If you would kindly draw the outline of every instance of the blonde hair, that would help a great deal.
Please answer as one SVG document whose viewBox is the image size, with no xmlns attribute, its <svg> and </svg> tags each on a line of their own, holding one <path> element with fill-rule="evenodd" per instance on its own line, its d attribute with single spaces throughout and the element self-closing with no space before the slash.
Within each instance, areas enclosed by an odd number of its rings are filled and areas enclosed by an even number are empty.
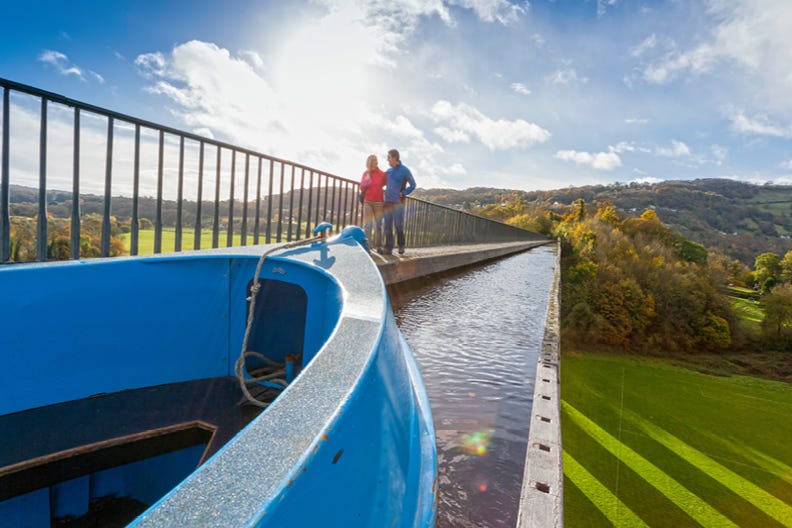
<svg viewBox="0 0 792 528">
<path fill-rule="evenodd" d="M 378 164 L 377 156 L 373 154 L 372 154 L 367 157 L 366 162 L 366 168 L 371 170 L 374 166 L 378 166 Z"/>
</svg>

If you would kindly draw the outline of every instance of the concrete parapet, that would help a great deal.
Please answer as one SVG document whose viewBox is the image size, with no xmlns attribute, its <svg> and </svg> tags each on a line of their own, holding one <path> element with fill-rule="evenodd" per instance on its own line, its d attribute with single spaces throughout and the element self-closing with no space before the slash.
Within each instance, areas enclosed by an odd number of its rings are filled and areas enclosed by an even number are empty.
<svg viewBox="0 0 792 528">
<path fill-rule="evenodd" d="M 563 526 L 563 476 L 560 413 L 560 324 L 559 320 L 560 300 L 560 247 L 554 270 L 554 276 L 548 303 L 544 335 L 536 372 L 532 412 L 517 524 L 517 528 L 559 528 Z"/>
<path fill-rule="evenodd" d="M 404 256 L 382 256 L 375 252 L 371 254 L 378 266 L 386 286 L 479 263 L 516 253 L 554 242 L 550 240 L 534 240 L 519 242 L 467 245 L 422 248 L 408 248 Z"/>
</svg>

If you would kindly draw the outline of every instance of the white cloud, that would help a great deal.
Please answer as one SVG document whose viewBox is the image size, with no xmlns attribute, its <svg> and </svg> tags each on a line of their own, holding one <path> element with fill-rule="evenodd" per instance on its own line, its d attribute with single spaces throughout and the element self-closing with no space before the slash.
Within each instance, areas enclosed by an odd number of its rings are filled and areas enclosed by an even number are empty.
<svg viewBox="0 0 792 528">
<path fill-rule="evenodd" d="M 145 78 L 151 78 L 162 77 L 166 75 L 165 69 L 166 65 L 166 60 L 164 55 L 160 52 L 140 54 L 135 60 L 135 65 L 138 66 L 138 70 Z"/>
<path fill-rule="evenodd" d="M 257 73 L 244 56 L 233 56 L 230 52 L 211 43 L 191 41 L 175 47 L 169 55 L 158 52 L 138 56 L 135 61 L 142 74 L 155 82 L 146 88 L 152 93 L 166 96 L 178 106 L 172 111 L 194 130 L 210 130 L 215 136 L 258 149 L 274 148 L 286 150 L 284 136 L 308 125 L 302 120 L 289 121 L 289 115 L 269 82 Z"/>
<path fill-rule="evenodd" d="M 447 141 L 467 141 L 470 137 L 475 136 L 491 151 L 528 147 L 536 143 L 541 143 L 547 140 L 551 135 L 549 131 L 537 125 L 521 119 L 510 121 L 501 119 L 493 120 L 474 108 L 464 103 L 454 105 L 447 101 L 441 100 L 434 104 L 431 113 L 434 120 L 441 124 L 438 133 Z"/>
<path fill-rule="evenodd" d="M 609 151 L 617 153 L 629 152 L 652 153 L 651 149 L 636 143 L 637 142 L 632 142 L 622 141 L 613 146 L 609 146 Z"/>
<path fill-rule="evenodd" d="M 683 142 L 672 140 L 670 146 L 666 147 L 655 147 L 655 154 L 660 157 L 677 158 L 690 156 L 691 152 L 688 146 Z"/>
<path fill-rule="evenodd" d="M 729 175 L 719 176 L 723 178 L 752 184 L 760 186 L 767 184 L 782 185 L 792 185 L 792 176 L 787 175 L 775 176 L 770 176 L 760 173 L 752 173 L 754 174 Z"/>
<path fill-rule="evenodd" d="M 620 157 L 615 151 L 593 153 L 571 150 L 560 150 L 555 153 L 555 158 L 564 161 L 572 161 L 579 165 L 586 165 L 598 170 L 605 170 L 609 171 L 621 166 L 622 164 Z"/>
<path fill-rule="evenodd" d="M 473 10 L 481 20 L 488 22 L 498 22 L 504 25 L 516 22 L 525 13 L 529 2 L 525 2 L 525 7 L 512 3 L 506 0 L 450 0 L 450 4 Z"/>
<path fill-rule="evenodd" d="M 713 158 L 713 162 L 717 165 L 721 165 L 726 158 L 728 154 L 728 149 L 717 145 L 712 145 L 711 150 Z"/>
<path fill-rule="evenodd" d="M 423 132 L 419 129 L 406 117 L 402 115 L 398 115 L 395 119 L 389 120 L 383 120 L 381 126 L 385 129 L 401 139 L 418 139 L 423 137 Z"/>
<path fill-rule="evenodd" d="M 625 152 L 632 152 L 638 150 L 633 143 L 627 142 L 619 142 L 614 146 L 610 146 L 609 149 L 610 151 L 618 153 Z"/>
<path fill-rule="evenodd" d="M 597 16 L 603 16 L 606 12 L 608 8 L 616 5 L 619 0 L 597 0 Z"/>
<path fill-rule="evenodd" d="M 689 71 L 694 74 L 700 74 L 710 70 L 719 58 L 712 46 L 708 44 L 704 44 L 693 50 L 682 54 L 674 53 L 667 55 L 665 59 L 658 63 L 649 65 L 644 69 L 643 78 L 650 83 L 659 84 L 664 84 L 673 80 L 680 74 Z"/>
<path fill-rule="evenodd" d="M 433 129 L 433 132 L 440 136 L 442 139 L 449 143 L 468 143 L 470 140 L 470 135 L 466 132 L 462 130 L 453 130 L 446 127 L 437 127 Z"/>
<path fill-rule="evenodd" d="M 649 176 L 639 177 L 634 179 L 630 181 L 638 184 L 655 184 L 664 181 L 663 179 L 655 177 Z"/>
<path fill-rule="evenodd" d="M 330 12 L 324 19 L 338 19 L 372 29 L 372 38 L 362 41 L 368 44 L 362 48 L 371 49 L 377 56 L 380 64 L 395 66 L 393 55 L 399 51 L 402 44 L 413 32 L 420 19 L 424 17 L 438 16 L 448 27 L 456 24 L 449 7 L 453 6 L 473 11 L 478 18 L 486 22 L 495 22 L 505 25 L 515 23 L 526 11 L 528 3 L 524 7 L 505 0 L 432 0 L 426 1 L 406 0 L 315 0 L 319 4 L 325 6 Z"/>
<path fill-rule="evenodd" d="M 792 160 L 787 160 L 789 161 L 784 162 L 779 165 L 780 168 L 787 170 L 792 170 Z"/>
<path fill-rule="evenodd" d="M 624 123 L 631 124 L 646 124 L 650 121 L 646 118 L 626 118 Z"/>
<path fill-rule="evenodd" d="M 731 129 L 736 132 L 744 134 L 776 137 L 783 138 L 792 138 L 792 126 L 781 126 L 771 123 L 767 116 L 761 115 L 751 118 L 745 115 L 743 111 L 739 111 L 730 116 L 731 124 Z"/>
<path fill-rule="evenodd" d="M 81 69 L 69 61 L 68 56 L 58 51 L 50 50 L 45 50 L 39 55 L 38 60 L 56 68 L 58 72 L 65 76 L 73 75 L 82 80 L 85 80 Z"/>
<path fill-rule="evenodd" d="M 454 163 L 447 167 L 441 169 L 442 173 L 451 176 L 459 176 L 466 175 L 467 171 L 464 166 L 458 163 Z"/>
<path fill-rule="evenodd" d="M 643 76 L 646 81 L 659 84 L 667 83 L 684 74 L 698 75 L 709 72 L 716 74 L 715 66 L 723 65 L 722 75 L 731 77 L 735 76 L 734 65 L 743 68 L 743 73 L 755 76 L 750 83 L 754 91 L 763 95 L 756 99 L 767 101 L 767 105 L 776 106 L 792 114 L 792 100 L 788 95 L 792 89 L 792 33 L 789 22 L 792 18 L 792 2 L 785 0 L 707 0 L 707 13 L 711 16 L 712 26 L 702 41 L 686 50 L 672 50 L 643 69 Z"/>
<path fill-rule="evenodd" d="M 530 95 L 531 91 L 525 84 L 521 83 L 512 83 L 510 86 L 513 91 L 519 94 L 526 95 Z"/>
<path fill-rule="evenodd" d="M 579 76 L 576 70 L 570 67 L 565 67 L 567 68 L 560 69 L 545 77 L 547 81 L 554 85 L 561 85 L 584 84 L 588 82 L 588 78 Z"/>
<path fill-rule="evenodd" d="M 630 55 L 634 57 L 639 57 L 649 50 L 653 49 L 657 46 L 658 42 L 657 36 L 653 33 L 638 45 L 630 50 Z"/>
</svg>

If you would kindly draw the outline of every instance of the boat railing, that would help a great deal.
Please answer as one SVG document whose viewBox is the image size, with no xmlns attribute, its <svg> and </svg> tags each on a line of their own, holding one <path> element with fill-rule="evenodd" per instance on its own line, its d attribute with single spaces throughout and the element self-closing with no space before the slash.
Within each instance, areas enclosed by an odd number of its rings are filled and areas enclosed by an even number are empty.
<svg viewBox="0 0 792 528">
<path fill-rule="evenodd" d="M 284 242 L 308 238 L 317 225 L 327 220 L 338 229 L 362 222 L 362 207 L 357 199 L 359 183 L 322 170 L 193 133 L 150 122 L 1 78 L 3 91 L 0 172 L 0 263 L 105 257 Z M 405 205 L 405 231 L 410 247 L 540 239 L 539 234 L 408 196 Z"/>
</svg>

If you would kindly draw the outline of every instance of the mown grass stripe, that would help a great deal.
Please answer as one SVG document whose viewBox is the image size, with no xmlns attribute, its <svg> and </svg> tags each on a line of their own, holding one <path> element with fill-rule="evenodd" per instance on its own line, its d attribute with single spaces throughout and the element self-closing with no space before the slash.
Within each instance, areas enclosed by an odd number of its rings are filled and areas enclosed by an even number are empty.
<svg viewBox="0 0 792 528">
<path fill-rule="evenodd" d="M 780 461 L 745 444 L 741 444 L 740 449 L 744 451 L 749 458 L 762 469 L 791 485 L 792 483 L 792 468 Z"/>
<path fill-rule="evenodd" d="M 570 480 L 592 503 L 612 523 L 615 528 L 641 528 L 649 526 L 629 508 L 604 485 L 571 456 L 568 452 L 564 450 L 563 455 L 564 473 Z"/>
<path fill-rule="evenodd" d="M 693 493 L 663 471 L 614 437 L 566 401 L 562 399 L 562 407 L 566 414 L 582 429 L 610 452 L 642 477 L 692 518 L 706 528 L 715 528 L 738 527 L 735 523 Z"/>
<path fill-rule="evenodd" d="M 683 459 L 723 485 L 770 516 L 787 526 L 792 526 L 792 507 L 755 484 L 740 476 L 703 453 L 661 428 L 645 420 L 633 412 L 625 412 L 627 418 L 653 439 L 675 453 Z"/>
</svg>

